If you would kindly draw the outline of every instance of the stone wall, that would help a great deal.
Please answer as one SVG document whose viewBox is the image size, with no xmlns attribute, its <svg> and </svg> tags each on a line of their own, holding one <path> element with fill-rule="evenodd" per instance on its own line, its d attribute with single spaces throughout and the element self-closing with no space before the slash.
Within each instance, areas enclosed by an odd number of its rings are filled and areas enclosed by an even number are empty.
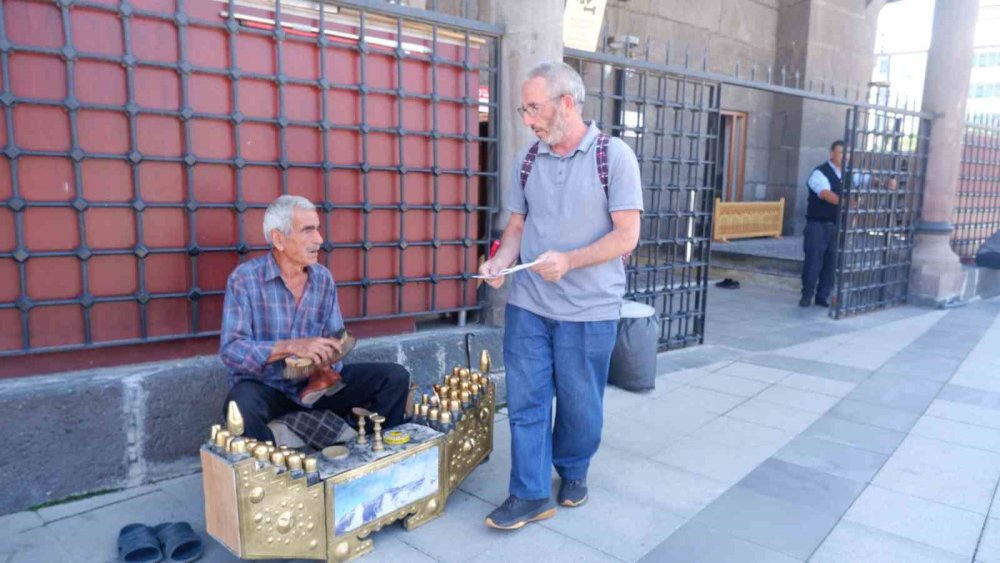
<svg viewBox="0 0 1000 563">
<path fill-rule="evenodd" d="M 226 392 L 224 368 L 216 356 L 203 356 L 177 361 L 126 366 L 0 381 L 0 427 L 4 431 L 6 455 L 0 458 L 0 514 L 20 511 L 32 506 L 90 492 L 129 487 L 195 472 L 198 468 L 197 452 L 212 424 L 223 422 L 222 409 Z M 501 330 L 471 327 L 464 329 L 440 329 L 409 336 L 380 338 L 361 342 L 347 362 L 386 361 L 406 365 L 417 384 L 430 384 L 455 365 L 466 365 L 466 334 L 470 334 L 475 366 L 482 349 L 489 350 L 494 363 L 494 374 L 499 383 L 498 400 L 504 402 L 502 336 Z"/>
</svg>

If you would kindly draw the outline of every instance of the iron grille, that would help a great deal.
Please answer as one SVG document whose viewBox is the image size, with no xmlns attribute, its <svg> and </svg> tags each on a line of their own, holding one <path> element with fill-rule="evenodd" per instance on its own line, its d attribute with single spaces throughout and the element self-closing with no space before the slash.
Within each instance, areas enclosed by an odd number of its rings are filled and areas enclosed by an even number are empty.
<svg viewBox="0 0 1000 563">
<path fill-rule="evenodd" d="M 115 4 L 65 0 L 54 3 L 4 3 L 0 8 L 3 138 L 0 179 L 0 356 L 217 335 L 226 275 L 241 261 L 266 251 L 260 222 L 265 205 L 283 192 L 308 196 L 320 206 L 325 239 L 323 261 L 336 275 L 346 318 L 372 320 L 477 309 L 475 287 L 468 276 L 488 242 L 497 188 L 499 26 L 369 0 L 334 3 L 178 0 L 163 12 L 126 1 Z"/>
<path fill-rule="evenodd" d="M 964 128 L 962 161 L 954 215 L 954 229 L 951 240 L 951 247 L 959 255 L 963 262 L 972 263 L 979 248 L 988 238 L 1000 229 L 1000 120 L 995 116 L 982 116 L 969 119 Z"/>
<path fill-rule="evenodd" d="M 661 351 L 703 343 L 704 337 L 712 210 L 719 118 L 720 87 L 719 83 L 667 71 L 652 64 L 635 65 L 629 59 L 568 49 L 563 59 L 580 72 L 587 88 L 584 118 L 596 120 L 601 129 L 625 141 L 636 153 L 642 177 L 645 210 L 642 216 L 640 240 L 626 267 L 627 281 L 626 298 L 653 306 L 657 313 L 660 327 L 658 344 Z"/>
<path fill-rule="evenodd" d="M 839 318 L 906 303 L 915 228 L 921 207 L 929 139 L 930 121 L 910 112 L 889 109 L 856 108 L 846 111 L 843 190 L 839 208 L 835 300 L 830 309 L 830 317 Z"/>
</svg>

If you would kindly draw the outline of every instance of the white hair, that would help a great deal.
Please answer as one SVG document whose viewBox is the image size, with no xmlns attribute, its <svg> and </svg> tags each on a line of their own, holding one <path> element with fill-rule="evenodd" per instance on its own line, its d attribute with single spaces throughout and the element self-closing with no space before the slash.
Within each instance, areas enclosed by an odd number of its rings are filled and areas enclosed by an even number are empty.
<svg viewBox="0 0 1000 563">
<path fill-rule="evenodd" d="M 290 195 L 282 195 L 272 202 L 265 211 L 263 222 L 263 228 L 265 239 L 268 243 L 273 245 L 271 238 L 271 232 L 275 229 L 288 236 L 292 229 L 292 217 L 294 209 L 314 211 L 317 207 L 305 197 Z"/>
<path fill-rule="evenodd" d="M 528 80 L 540 77 L 544 79 L 551 97 L 566 95 L 571 96 L 577 109 L 582 111 L 585 102 L 586 92 L 583 81 L 578 72 L 569 65 L 561 61 L 555 61 L 538 64 L 528 72 Z"/>
</svg>

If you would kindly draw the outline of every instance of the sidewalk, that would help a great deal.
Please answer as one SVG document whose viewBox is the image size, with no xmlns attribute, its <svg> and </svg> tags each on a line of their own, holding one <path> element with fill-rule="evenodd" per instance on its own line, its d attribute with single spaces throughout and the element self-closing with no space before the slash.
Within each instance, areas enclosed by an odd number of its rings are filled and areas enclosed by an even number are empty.
<svg viewBox="0 0 1000 563">
<path fill-rule="evenodd" d="M 905 307 L 840 321 L 830 320 L 822 308 L 799 309 L 795 292 L 746 285 L 738 292 L 710 288 L 707 345 L 661 355 L 656 390 L 644 396 L 608 388 L 603 443 L 590 471 L 591 499 L 583 508 L 560 509 L 554 518 L 510 534 L 487 529 L 482 518 L 506 497 L 509 433 L 503 412 L 497 418 L 494 454 L 449 499 L 445 516 L 409 533 L 396 524 L 374 535 L 375 551 L 360 561 L 678 561 L 844 561 L 1000 561 L 1000 504 L 994 508 L 1000 465 L 1000 300 L 991 300 L 944 312 Z M 0 518 L 0 562 L 114 561 L 117 530 L 129 522 L 189 521 L 206 539 L 206 562 L 237 561 L 205 533 L 200 474 Z"/>
</svg>

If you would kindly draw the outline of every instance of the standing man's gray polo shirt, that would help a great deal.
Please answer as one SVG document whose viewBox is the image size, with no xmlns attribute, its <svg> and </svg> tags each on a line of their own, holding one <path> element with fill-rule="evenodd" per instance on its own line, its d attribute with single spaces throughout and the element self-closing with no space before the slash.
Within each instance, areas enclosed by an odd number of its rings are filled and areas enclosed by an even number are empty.
<svg viewBox="0 0 1000 563">
<path fill-rule="evenodd" d="M 643 197 L 638 163 L 632 150 L 620 139 L 611 137 L 608 147 L 609 183 L 607 197 L 597 171 L 596 154 L 599 129 L 590 121 L 588 130 L 577 148 L 565 158 L 553 153 L 547 144 L 540 141 L 536 160 L 523 191 L 520 182 L 520 167 L 529 149 L 520 152 L 509 188 L 505 194 L 505 208 L 510 212 L 526 215 L 520 251 L 521 262 L 528 263 L 547 250 L 566 252 L 590 245 L 612 231 L 611 211 L 643 210 Z M 571 270 L 558 282 L 547 282 L 530 269 L 515 273 L 508 302 L 541 316 L 559 321 L 593 321 L 618 319 L 626 282 L 622 260 L 616 257 L 606 262 Z"/>
</svg>

